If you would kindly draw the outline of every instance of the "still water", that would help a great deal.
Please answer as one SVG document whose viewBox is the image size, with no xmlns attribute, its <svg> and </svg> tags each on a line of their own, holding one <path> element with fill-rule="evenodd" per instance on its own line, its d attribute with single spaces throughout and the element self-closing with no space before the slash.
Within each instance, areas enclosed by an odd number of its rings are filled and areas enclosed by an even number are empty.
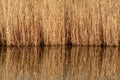
<svg viewBox="0 0 120 80">
<path fill-rule="evenodd" d="M 41 47 L 43 48 L 37 47 L 25 47 L 21 48 L 11 47 L 6 48 L 4 47 L 0 48 L 0 80 L 120 80 L 120 49 L 117 47 L 108 47 L 104 48 L 98 47 L 67 47 L 61 46 L 63 47 L 59 47 L 51 46 L 53 47 L 48 46 L 50 47 Z"/>
</svg>

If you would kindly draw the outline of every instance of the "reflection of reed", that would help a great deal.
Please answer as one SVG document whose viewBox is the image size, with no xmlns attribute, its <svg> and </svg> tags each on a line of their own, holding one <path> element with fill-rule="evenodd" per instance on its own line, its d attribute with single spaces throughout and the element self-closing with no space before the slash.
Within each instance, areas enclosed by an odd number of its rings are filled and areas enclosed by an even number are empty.
<svg viewBox="0 0 120 80">
<path fill-rule="evenodd" d="M 109 47 L 105 48 L 97 47 L 70 47 L 72 48 L 66 47 L 59 47 L 55 46 L 57 47 L 48 47 L 40 48 L 36 47 L 12 48 L 0 48 L 0 78 L 3 80 L 26 80 L 30 79 L 28 80 L 106 80 L 104 79 L 113 80 L 119 80 L 120 65 L 119 61 L 119 49 L 116 47 Z"/>
</svg>

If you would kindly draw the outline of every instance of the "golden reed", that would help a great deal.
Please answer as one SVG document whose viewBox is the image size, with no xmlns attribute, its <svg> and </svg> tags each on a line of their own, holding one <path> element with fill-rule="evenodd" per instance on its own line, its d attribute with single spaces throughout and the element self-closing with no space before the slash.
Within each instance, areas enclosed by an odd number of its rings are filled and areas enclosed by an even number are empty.
<svg viewBox="0 0 120 80">
<path fill-rule="evenodd" d="M 98 45 L 115 46 L 119 46 L 120 44 L 120 1 L 118 0 L 67 0 L 0 0 L 0 44 L 9 46 L 11 45 L 16 46 L 37 45 L 67 45 Z"/>
</svg>

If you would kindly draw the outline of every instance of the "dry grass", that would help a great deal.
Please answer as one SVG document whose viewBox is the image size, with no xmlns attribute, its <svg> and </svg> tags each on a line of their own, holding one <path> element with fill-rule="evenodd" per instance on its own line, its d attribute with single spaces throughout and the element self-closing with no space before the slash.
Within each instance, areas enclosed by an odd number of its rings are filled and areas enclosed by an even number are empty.
<svg viewBox="0 0 120 80">
<path fill-rule="evenodd" d="M 43 44 L 48 45 L 64 45 L 68 44 L 79 45 L 104 45 L 111 46 L 116 45 L 116 46 L 120 45 L 120 1 L 118 0 L 90 0 L 92 1 L 86 0 L 36 0 L 1 0 L 0 3 L 0 44 L 9 46 L 11 45 L 18 46 L 35 45 L 39 45 Z"/>
</svg>

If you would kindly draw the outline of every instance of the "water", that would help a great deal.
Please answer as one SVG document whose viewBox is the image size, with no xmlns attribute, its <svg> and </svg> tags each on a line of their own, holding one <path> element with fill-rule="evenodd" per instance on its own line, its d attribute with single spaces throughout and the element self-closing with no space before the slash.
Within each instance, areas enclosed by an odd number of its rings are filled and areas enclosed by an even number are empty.
<svg viewBox="0 0 120 80">
<path fill-rule="evenodd" d="M 41 48 L 37 47 L 28 47 L 18 48 L 12 47 L 4 48 L 6 47 L 0 48 L 0 80 L 119 80 L 120 78 L 120 49 L 117 47 L 108 47 L 104 48 L 98 47 L 67 47 L 61 46 L 63 47 L 57 47 L 54 46 L 50 47 L 45 47 Z"/>
</svg>

